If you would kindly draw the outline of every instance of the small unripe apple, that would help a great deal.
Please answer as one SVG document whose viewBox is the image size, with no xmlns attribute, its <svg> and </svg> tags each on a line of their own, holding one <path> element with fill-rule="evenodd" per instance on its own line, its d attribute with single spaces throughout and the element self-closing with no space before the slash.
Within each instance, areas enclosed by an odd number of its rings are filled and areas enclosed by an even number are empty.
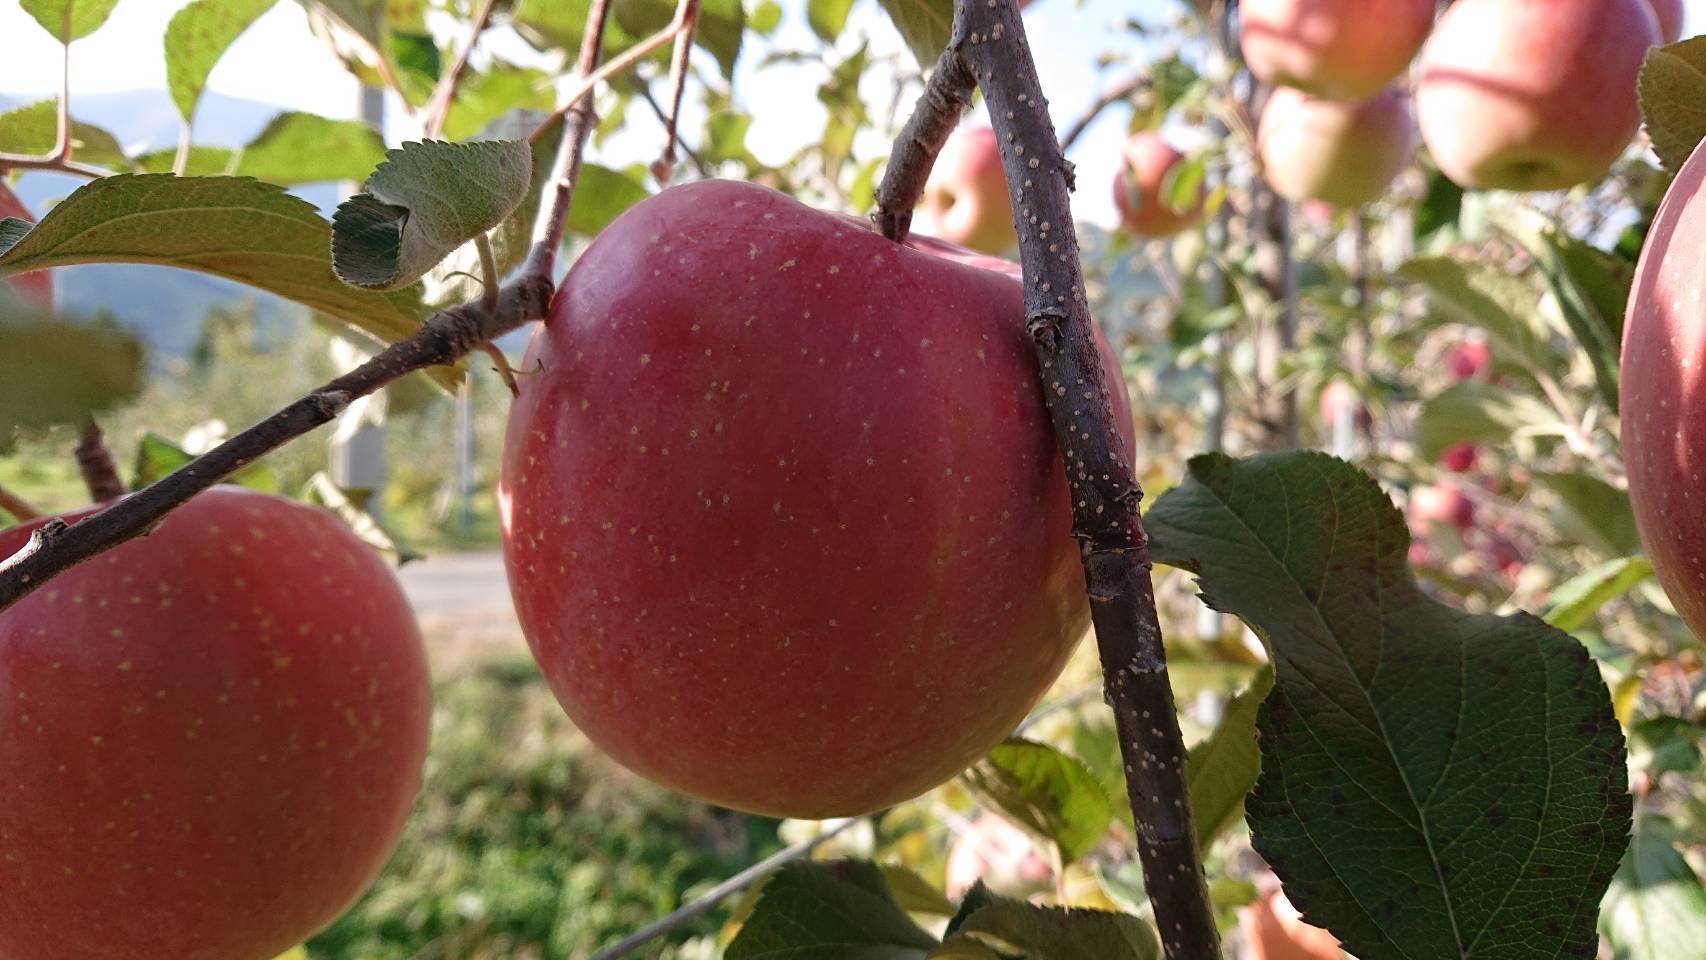
<svg viewBox="0 0 1706 960">
<path fill-rule="evenodd" d="M 1240 5 L 1240 46 L 1245 63 L 1256 77 L 1272 85 L 1296 88 L 1321 97 L 1343 100 L 1362 100 L 1380 91 L 1406 70 L 1428 36 L 1434 20 L 1435 0 L 1244 0 Z"/>
<path fill-rule="evenodd" d="M 1453 181 L 1468 188 L 1538 191 L 1563 189 L 1601 178 L 1627 147 L 1642 121 L 1637 96 L 1637 77 L 1647 49 L 1659 41 L 1658 23 L 1647 0 L 1457 0 L 1443 14 L 1421 57 L 1416 99 L 1421 134 L 1439 168 Z"/>
<path fill-rule="evenodd" d="M 1473 443 L 1466 442 L 1453 445 L 1448 448 L 1440 455 L 1439 462 L 1447 470 L 1460 473 L 1472 470 L 1476 465 L 1478 458 L 1478 447 Z"/>
<path fill-rule="evenodd" d="M 19 292 L 40 305 L 50 307 L 53 300 L 53 283 L 51 273 L 47 271 L 35 271 L 8 278 L 8 282 Z M 12 217 L 34 222 L 34 218 L 29 210 L 0 177 L 0 218 Z"/>
<path fill-rule="evenodd" d="M 966 125 L 956 129 L 944 145 L 934 165 L 923 196 L 914 215 L 913 228 L 924 234 L 985 253 L 1002 254 L 1017 246 L 1013 213 L 996 134 L 988 125 Z"/>
<path fill-rule="evenodd" d="M 0 957 L 33 960 L 269 960 L 324 928 L 368 886 L 389 856 L 419 789 L 429 730 L 430 694 L 421 637 L 395 576 L 375 553 L 329 513 L 273 496 L 223 486 L 200 494 L 168 516 L 157 530 L 63 573 L 0 614 L 0 865 Z M 23 547 L 39 521 L 0 532 L 0 557 Z"/>
<path fill-rule="evenodd" d="M 1434 523 L 1448 523 L 1465 530 L 1472 526 L 1475 520 L 1475 503 L 1453 482 L 1441 482 L 1431 485 L 1419 487 L 1411 491 L 1409 505 L 1409 520 L 1423 529 Z"/>
<path fill-rule="evenodd" d="M 1067 480 L 1049 420 L 1014 268 L 920 236 L 896 246 L 856 219 L 818 211 L 752 183 L 710 180 L 674 187 L 632 207 L 596 237 L 572 268 L 530 349 L 504 448 L 499 496 L 507 570 L 522 627 L 545 676 L 577 727 L 615 759 L 651 780 L 738 810 L 812 819 L 861 814 L 913 797 L 953 776 L 1007 736 L 1054 679 L 1089 623 L 1079 549 L 1072 537 Z M 1103 344 L 1101 367 L 1122 430 L 1131 426 L 1117 363 Z M 1107 403 L 1090 383 L 1058 383 L 1059 403 Z"/>
<path fill-rule="evenodd" d="M 1356 208 L 1379 198 L 1414 157 L 1418 139 L 1408 97 L 1394 87 L 1360 103 L 1320 99 L 1290 88 L 1277 88 L 1269 97 L 1259 121 L 1258 148 L 1265 179 L 1279 195 L 1294 201 L 1320 200 L 1342 208 Z"/>
<path fill-rule="evenodd" d="M 1653 221 L 1635 275 L 1625 320 L 1620 383 L 1621 441 L 1628 474 L 1629 494 L 1643 544 L 1661 583 L 1680 614 L 1698 636 L 1706 637 L 1706 482 L 1706 463 L 1700 452 L 1706 450 L 1706 303 L 1702 303 L 1702 278 L 1706 276 L 1706 153 L 1697 148 L 1676 176 Z"/>
<path fill-rule="evenodd" d="M 1200 187 L 1195 202 L 1187 208 L 1178 209 L 1168 203 L 1169 176 L 1184 159 L 1183 154 L 1172 146 L 1159 134 L 1152 131 L 1142 131 L 1130 137 L 1124 149 L 1120 171 L 1114 185 L 1114 198 L 1124 228 L 1139 236 L 1153 238 L 1172 236 L 1195 224 L 1202 216 L 1206 186 Z"/>
<path fill-rule="evenodd" d="M 1472 380 L 1485 380 L 1490 376 L 1492 367 L 1492 351 L 1487 341 L 1483 339 L 1471 339 L 1459 344 L 1454 345 L 1447 351 L 1446 360 L 1447 371 L 1452 379 L 1457 382 Z"/>
<path fill-rule="evenodd" d="M 1649 0 L 1654 12 L 1660 28 L 1660 39 L 1662 43 L 1674 43 L 1681 37 L 1685 20 L 1684 0 Z"/>
</svg>

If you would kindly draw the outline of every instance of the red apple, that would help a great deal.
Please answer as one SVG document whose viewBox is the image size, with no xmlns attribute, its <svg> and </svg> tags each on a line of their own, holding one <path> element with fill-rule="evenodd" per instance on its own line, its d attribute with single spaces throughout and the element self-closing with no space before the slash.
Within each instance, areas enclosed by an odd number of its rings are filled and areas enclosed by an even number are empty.
<svg viewBox="0 0 1706 960">
<path fill-rule="evenodd" d="M 1308 924 L 1280 890 L 1275 889 L 1265 894 L 1245 910 L 1244 924 L 1249 950 L 1249 960 L 1339 960 L 1344 956 L 1335 937 L 1325 929 Z"/>
<path fill-rule="evenodd" d="M 1334 380 L 1323 388 L 1318 398 L 1318 406 L 1323 422 L 1330 427 L 1336 424 L 1341 416 L 1348 412 L 1354 415 L 1356 424 L 1365 428 L 1372 423 L 1372 416 L 1354 386 L 1343 380 Z"/>
<path fill-rule="evenodd" d="M 11 277 L 8 282 L 31 300 L 45 306 L 51 307 L 53 299 L 53 283 L 51 273 L 47 271 L 36 271 Z M 12 217 L 34 222 L 34 218 L 29 210 L 5 183 L 4 179 L 0 177 L 0 218 Z"/>
<path fill-rule="evenodd" d="M 1273 85 L 1296 88 L 1318 96 L 1343 100 L 1360 100 L 1376 94 L 1404 72 L 1428 36 L 1434 20 L 1435 0 L 1244 0 L 1240 5 L 1240 46 L 1246 64 L 1256 77 Z"/>
<path fill-rule="evenodd" d="M 711 180 L 674 187 L 630 209 L 599 235 L 572 268 L 530 350 L 505 443 L 499 493 L 506 561 L 520 622 L 543 672 L 576 725 L 615 759 L 652 780 L 729 807 L 809 819 L 860 814 L 913 797 L 951 777 L 1006 736 L 1054 679 L 1089 622 L 1078 548 L 1071 535 L 1067 483 L 1045 407 L 1014 268 L 982 269 L 953 259 L 989 261 L 921 237 L 898 247 L 856 219 L 817 211 L 755 184 Z M 1117 364 L 1103 344 L 1104 371 L 1122 424 L 1130 425 Z M 1095 402 L 1091 385 L 1059 384 L 1062 402 Z"/>
<path fill-rule="evenodd" d="M 1449 348 L 1446 355 L 1446 367 L 1453 381 L 1479 380 L 1484 381 L 1490 376 L 1492 365 L 1492 354 L 1490 346 L 1484 338 L 1473 338 Z"/>
<path fill-rule="evenodd" d="M 429 730 L 430 697 L 425 659 L 413 616 L 393 574 L 376 554 L 329 513 L 272 496 L 222 486 L 199 495 L 168 517 L 157 531 L 75 567 L 0 614 L 0 865 L 0 957 L 34 960 L 268 960 L 324 928 L 367 887 L 389 856 L 418 791 Z M 38 522 L 0 531 L 0 557 L 20 549 Z"/>
<path fill-rule="evenodd" d="M 1320 200 L 1345 208 L 1358 207 L 1378 199 L 1413 158 L 1418 142 L 1408 97 L 1394 87 L 1363 102 L 1350 103 L 1317 98 L 1290 88 L 1278 88 L 1271 93 L 1262 113 L 1258 131 L 1258 148 L 1266 180 L 1278 194 L 1293 201 Z"/>
<path fill-rule="evenodd" d="M 1453 445 L 1445 450 L 1440 456 L 1439 461 L 1447 470 L 1461 473 L 1471 471 L 1475 466 L 1478 459 L 1478 450 L 1475 444 L 1466 442 Z"/>
<path fill-rule="evenodd" d="M 1168 177 L 1183 159 L 1183 155 L 1157 133 L 1144 130 L 1132 136 L 1125 147 L 1121 169 L 1114 186 L 1114 199 L 1125 228 L 1138 236 L 1158 238 L 1174 235 L 1196 223 L 1202 216 L 1206 187 L 1199 188 L 1197 200 L 1189 209 L 1178 209 L 1168 203 L 1166 197 L 1170 187 Z"/>
<path fill-rule="evenodd" d="M 985 812 L 953 843 L 946 865 L 944 889 L 948 897 L 957 900 L 980 880 L 1007 896 L 1020 896 L 1045 889 L 1053 871 L 1049 861 L 1039 854 L 1030 836 L 999 815 Z"/>
<path fill-rule="evenodd" d="M 1706 637 L 1706 461 L 1700 455 L 1706 448 L 1706 304 L 1702 300 L 1702 278 L 1706 275 L 1706 154 L 1697 148 L 1674 180 L 1653 221 L 1636 272 L 1625 321 L 1620 382 L 1622 439 L 1630 496 L 1642 540 L 1657 576 L 1676 608 L 1697 635 Z"/>
<path fill-rule="evenodd" d="M 1475 516 L 1474 504 L 1454 482 L 1441 482 L 1433 485 L 1418 487 L 1410 492 L 1409 518 L 1418 528 L 1425 529 L 1434 523 L 1448 523 L 1465 530 L 1474 524 Z"/>
<path fill-rule="evenodd" d="M 1457 0 L 1445 12 L 1422 54 L 1416 100 L 1422 137 L 1443 173 L 1463 187 L 1517 190 L 1557 190 L 1600 179 L 1630 143 L 1642 120 L 1637 99 L 1637 78 L 1646 50 L 1659 41 L 1658 25 L 1647 0 Z"/>
<path fill-rule="evenodd" d="M 914 217 L 914 229 L 931 236 L 986 253 L 1001 254 L 1013 249 L 1017 243 L 1012 208 L 996 134 L 989 126 L 969 125 L 958 128 L 948 139 L 938 157 Z"/>
<path fill-rule="evenodd" d="M 1674 43 L 1681 37 L 1685 20 L 1684 0 L 1649 0 L 1660 28 L 1660 42 L 1665 43 Z"/>
</svg>

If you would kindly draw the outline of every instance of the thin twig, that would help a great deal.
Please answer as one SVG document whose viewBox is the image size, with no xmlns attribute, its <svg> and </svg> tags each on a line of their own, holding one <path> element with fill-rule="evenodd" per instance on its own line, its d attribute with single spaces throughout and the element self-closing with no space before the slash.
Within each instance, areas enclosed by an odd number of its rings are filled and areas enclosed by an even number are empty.
<svg viewBox="0 0 1706 960">
<path fill-rule="evenodd" d="M 186 174 L 192 147 L 192 119 L 185 119 L 180 128 L 180 132 L 172 167 L 172 173 L 176 176 L 182 176 Z"/>
<path fill-rule="evenodd" d="M 0 171 L 11 169 L 26 170 L 38 170 L 60 172 L 96 179 L 108 176 L 114 172 L 96 166 L 75 161 L 58 159 L 52 157 L 6 153 L 0 153 Z"/>
<path fill-rule="evenodd" d="M 11 515 L 15 519 L 20 522 L 37 519 L 43 515 L 35 506 L 16 493 L 0 484 L 0 510 Z"/>
<path fill-rule="evenodd" d="M 144 489 L 72 524 L 52 520 L 35 530 L 25 546 L 0 564 L 0 612 L 68 568 L 152 530 L 174 509 L 243 466 L 336 417 L 349 403 L 417 370 L 452 363 L 495 338 L 545 315 L 552 295 L 555 252 L 568 211 L 587 129 L 588 110 L 571 113 L 554 167 L 556 183 L 546 207 L 558 222 L 544 232 L 557 238 L 548 249 L 536 242 L 522 275 L 501 289 L 496 311 L 488 311 L 478 302 L 459 305 L 435 315 L 415 334 L 392 345 L 356 369 L 329 382 Z M 610 9 L 610 0 L 593 0 L 579 61 L 583 73 L 596 66 Z"/>
<path fill-rule="evenodd" d="M 693 165 L 697 173 L 703 177 L 710 177 L 713 173 L 712 168 L 692 146 L 678 137 L 677 146 Z M 648 84 L 642 82 L 637 85 L 637 91 L 644 102 L 646 102 L 660 122 L 669 123 L 669 116 L 651 92 Z"/>
<path fill-rule="evenodd" d="M 55 147 L 51 155 L 54 160 L 69 161 L 72 156 L 71 124 L 69 107 L 70 93 L 70 59 L 71 43 L 62 44 L 62 72 L 60 89 L 57 107 L 57 127 Z M 65 36 L 69 37 L 72 12 L 72 4 L 66 4 L 64 18 Z"/>
<path fill-rule="evenodd" d="M 672 41 L 686 27 L 685 12 L 689 0 L 682 0 L 672 21 L 669 25 L 638 43 L 597 69 L 582 73 L 582 79 L 564 97 L 561 105 L 541 123 L 529 139 L 534 142 L 554 124 L 575 108 L 578 103 L 600 83 L 622 72 Z"/>
<path fill-rule="evenodd" d="M 593 0 L 577 64 L 577 74 L 584 79 L 569 98 L 552 116 L 564 118 L 564 147 L 558 151 L 554 165 L 541 196 L 541 210 L 526 271 L 543 276 L 552 276 L 565 231 L 575 183 L 578 179 L 584 141 L 596 121 L 592 103 L 593 77 L 599 75 L 598 62 L 602 54 L 603 36 L 612 0 Z M 532 137 L 537 138 L 553 121 L 548 119 Z"/>
<path fill-rule="evenodd" d="M 968 64 L 959 57 L 945 54 L 929 77 L 914 112 L 895 141 L 885 173 L 875 192 L 876 209 L 871 218 L 885 237 L 900 242 L 908 237 L 913 211 L 922 197 L 929 174 L 937 156 L 968 106 L 977 82 Z"/>
<path fill-rule="evenodd" d="M 120 475 L 99 426 L 92 417 L 85 419 L 79 441 L 73 451 L 82 477 L 93 501 L 100 503 L 118 498 L 129 492 L 129 488 Z"/>
<path fill-rule="evenodd" d="M 1154 81 L 1148 72 L 1140 72 L 1105 90 L 1075 122 L 1068 127 L 1061 139 L 1062 151 L 1070 150 L 1089 125 L 1108 107 L 1127 99 L 1140 90 L 1148 88 Z"/>
<path fill-rule="evenodd" d="M 900 234 L 933 157 L 929 141 L 957 119 L 962 76 L 973 79 L 982 92 L 1002 153 L 1020 246 L 1027 324 L 1040 368 L 1044 396 L 1065 462 L 1108 700 L 1114 710 L 1145 881 L 1168 960 L 1205 960 L 1220 956 L 1219 938 L 1208 894 L 1186 781 L 1184 746 L 1169 682 L 1139 507 L 1142 492 L 1125 457 L 1087 303 L 1069 201 L 1074 172 L 1056 140 L 1016 0 L 957 4 L 952 40 L 925 91 L 914 116 L 903 133 L 880 188 L 879 224 Z"/>
<path fill-rule="evenodd" d="M 360 43 L 374 57 L 374 68 L 384 85 L 396 94 L 406 115 L 415 116 L 416 110 L 410 103 L 384 52 L 371 40 L 341 17 L 331 4 L 322 3 L 314 5 L 316 10 L 334 21 L 343 28 L 346 35 Z"/>
<path fill-rule="evenodd" d="M 429 139 L 440 138 L 459 86 L 468 66 L 471 54 L 478 45 L 481 36 L 489 26 L 497 4 L 497 0 L 485 0 L 470 24 L 466 41 L 459 50 L 448 71 L 443 74 L 429 99 L 426 109 L 425 137 Z"/>
<path fill-rule="evenodd" d="M 669 112 L 665 120 L 666 142 L 659 159 L 651 170 L 659 185 L 667 185 L 672 178 L 676 162 L 677 128 L 701 0 L 684 0 L 681 11 L 682 28 L 674 40 L 670 75 L 671 95 Z"/>
</svg>

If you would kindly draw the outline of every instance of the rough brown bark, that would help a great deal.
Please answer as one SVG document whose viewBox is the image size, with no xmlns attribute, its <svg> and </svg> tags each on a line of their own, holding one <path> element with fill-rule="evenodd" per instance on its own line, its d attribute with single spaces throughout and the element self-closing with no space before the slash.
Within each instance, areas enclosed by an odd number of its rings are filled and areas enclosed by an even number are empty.
<svg viewBox="0 0 1706 960">
<path fill-rule="evenodd" d="M 94 419 L 87 419 L 74 453 L 81 475 L 94 502 L 99 503 L 115 499 L 130 491 L 128 486 L 122 479 L 104 440 L 103 433 Z"/>
</svg>

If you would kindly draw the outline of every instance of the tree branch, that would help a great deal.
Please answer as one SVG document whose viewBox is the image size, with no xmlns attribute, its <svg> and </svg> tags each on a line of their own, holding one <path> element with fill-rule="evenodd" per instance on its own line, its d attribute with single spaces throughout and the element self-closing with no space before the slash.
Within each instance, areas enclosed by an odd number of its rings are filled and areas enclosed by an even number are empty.
<svg viewBox="0 0 1706 960">
<path fill-rule="evenodd" d="M 672 178 L 676 161 L 677 129 L 693 41 L 699 14 L 700 0 L 684 0 L 681 12 L 682 28 L 675 38 L 670 73 L 671 95 L 668 115 L 665 120 L 666 142 L 660 158 L 651 169 L 659 185 L 667 185 Z"/>
<path fill-rule="evenodd" d="M 678 137 L 675 145 L 687 156 L 687 158 L 701 177 L 709 177 L 713 175 L 713 170 L 693 147 Z M 666 124 L 670 123 L 670 117 L 652 93 L 648 84 L 641 82 L 636 85 L 637 92 L 648 105 L 660 122 Z"/>
<path fill-rule="evenodd" d="M 426 106 L 426 122 L 424 134 L 429 140 L 442 137 L 443 129 L 458 88 L 465 73 L 472 53 L 491 21 L 497 4 L 497 0 L 485 0 L 470 24 L 467 39 L 458 52 L 450 68 L 442 76 Z"/>
<path fill-rule="evenodd" d="M 67 159 L 59 159 L 52 156 L 41 156 L 7 153 L 0 153 L 0 172 L 10 169 L 29 170 L 40 170 L 67 173 L 95 179 L 111 175 L 110 171 L 91 165 Z"/>
<path fill-rule="evenodd" d="M 119 474 L 100 428 L 93 418 L 86 418 L 79 441 L 73 450 L 81 475 L 94 502 L 99 503 L 115 499 L 129 492 L 129 488 Z"/>
<path fill-rule="evenodd" d="M 885 237 L 900 242 L 908 237 L 913 212 L 922 196 L 932 167 L 940 151 L 968 107 L 976 82 L 969 64 L 949 47 L 931 74 L 914 112 L 895 141 L 885 173 L 875 192 L 877 208 L 871 219 Z"/>
<path fill-rule="evenodd" d="M 1073 124 L 1068 127 L 1061 139 L 1061 151 L 1069 151 L 1090 124 L 1108 107 L 1130 97 L 1135 93 L 1149 87 L 1153 81 L 1151 76 L 1146 72 L 1140 72 L 1105 90 Z"/>
<path fill-rule="evenodd" d="M 953 36 L 896 148 L 879 193 L 878 223 L 901 235 L 940 139 L 957 118 L 966 77 L 981 87 L 1002 152 L 1020 245 L 1027 322 L 1040 368 L 1044 395 L 1066 467 L 1108 700 L 1115 714 L 1146 885 L 1169 960 L 1209 960 L 1220 956 L 1219 939 L 1207 891 L 1185 775 L 1186 754 L 1170 687 L 1139 508 L 1142 492 L 1124 455 L 1086 299 L 1068 193 L 1075 178 L 1054 134 L 1016 0 L 958 4 Z"/>
<path fill-rule="evenodd" d="M 16 521 L 23 522 L 39 518 L 42 514 L 39 510 L 21 496 L 0 485 L 0 510 L 12 516 Z"/>
</svg>

